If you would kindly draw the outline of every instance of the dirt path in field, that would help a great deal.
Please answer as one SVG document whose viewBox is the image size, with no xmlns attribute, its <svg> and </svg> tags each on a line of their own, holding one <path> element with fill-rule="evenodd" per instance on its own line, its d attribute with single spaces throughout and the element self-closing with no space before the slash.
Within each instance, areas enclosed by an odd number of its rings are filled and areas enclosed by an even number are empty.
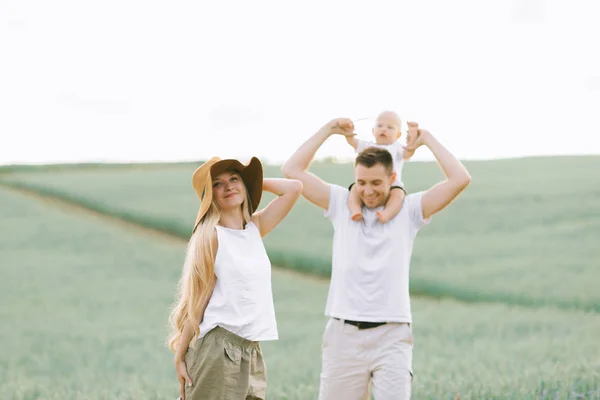
<svg viewBox="0 0 600 400">
<path fill-rule="evenodd" d="M 9 182 L 0 182 L 2 188 L 16 192 L 52 207 L 57 208 L 70 213 L 78 213 L 87 217 L 103 222 L 108 222 L 122 229 L 125 229 L 138 234 L 149 236 L 157 240 L 169 241 L 185 246 L 188 241 L 179 236 L 154 228 L 143 226 L 133 222 L 125 220 L 119 217 L 97 211 L 86 207 L 80 204 L 50 195 L 42 194 L 32 189 L 21 187 L 12 186 Z M 329 279 L 299 272 L 286 268 L 273 266 L 273 269 L 280 273 L 318 282 L 328 282 Z"/>
</svg>

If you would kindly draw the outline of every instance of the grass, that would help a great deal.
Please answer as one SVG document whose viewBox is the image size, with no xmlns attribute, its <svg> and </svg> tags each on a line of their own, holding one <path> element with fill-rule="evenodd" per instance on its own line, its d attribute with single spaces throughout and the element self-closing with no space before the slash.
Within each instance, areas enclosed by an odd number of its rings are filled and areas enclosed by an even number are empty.
<svg viewBox="0 0 600 400">
<path fill-rule="evenodd" d="M 446 210 L 435 216 L 432 224 L 422 230 L 416 243 L 411 268 L 411 293 L 433 297 L 448 297 L 470 302 L 489 302 L 533 306 L 552 306 L 600 311 L 600 294 L 595 283 L 599 280 L 600 238 L 600 174 L 600 157 L 553 157 L 471 162 L 465 163 L 473 177 L 473 185 Z M 146 165 L 100 165 L 5 168 L 0 176 L 0 183 L 28 188 L 50 195 L 61 197 L 103 212 L 167 231 L 187 239 L 197 211 L 198 201 L 191 187 L 191 174 L 198 163 Z M 272 261 L 278 265 L 322 276 L 329 276 L 332 228 L 319 209 L 301 198 L 288 217 L 265 242 Z M 410 192 L 426 189 L 443 177 L 434 163 L 409 163 L 405 168 L 405 180 Z M 351 165 L 315 162 L 310 169 L 328 181 L 345 185 L 353 179 Z M 280 176 L 278 166 L 266 166 L 266 176 Z M 273 197 L 266 194 L 262 204 L 266 204 Z"/>
<path fill-rule="evenodd" d="M 0 337 L 0 399 L 173 399 L 177 397 L 177 388 L 170 353 L 164 346 L 166 320 L 183 258 L 185 243 L 149 234 L 141 234 L 90 215 L 59 208 L 0 187 L 0 218 L 4 224 L 0 234 L 0 251 L 3 278 L 0 283 Z M 452 300 L 437 300 L 414 298 L 413 303 L 415 345 L 413 399 L 450 399 L 459 394 L 461 399 L 501 398 L 520 399 L 576 398 L 576 393 L 600 397 L 600 354 L 597 348 L 600 316 L 579 310 L 563 311 L 553 308 L 525 309 L 508 305 L 462 304 Z M 316 398 L 320 368 L 320 343 L 325 321 L 323 314 L 327 283 L 275 270 L 273 276 L 274 293 L 281 340 L 263 344 L 269 376 L 269 398 L 302 400 Z"/>
</svg>

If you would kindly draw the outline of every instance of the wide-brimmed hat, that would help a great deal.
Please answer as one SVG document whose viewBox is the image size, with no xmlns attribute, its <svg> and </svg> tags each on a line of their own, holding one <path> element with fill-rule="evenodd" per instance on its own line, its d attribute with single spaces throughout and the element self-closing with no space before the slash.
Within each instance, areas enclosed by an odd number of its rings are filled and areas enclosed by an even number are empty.
<svg viewBox="0 0 600 400">
<path fill-rule="evenodd" d="M 192 232 L 194 232 L 197 226 L 209 209 L 213 198 L 212 182 L 213 178 L 226 171 L 235 171 L 239 173 L 246 187 L 251 202 L 250 212 L 252 213 L 257 210 L 262 196 L 263 172 L 262 164 L 258 158 L 252 157 L 248 164 L 244 165 L 239 161 L 235 159 L 222 159 L 218 157 L 213 157 L 197 168 L 192 177 L 192 185 L 198 196 L 201 202 L 195 223 Z"/>
</svg>

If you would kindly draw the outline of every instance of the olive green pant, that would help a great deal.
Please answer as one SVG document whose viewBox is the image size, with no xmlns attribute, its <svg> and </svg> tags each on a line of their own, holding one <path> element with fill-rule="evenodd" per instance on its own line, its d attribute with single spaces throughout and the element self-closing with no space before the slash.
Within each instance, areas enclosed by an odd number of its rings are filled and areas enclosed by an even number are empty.
<svg viewBox="0 0 600 400">
<path fill-rule="evenodd" d="M 194 347 L 188 348 L 185 359 L 188 373 L 192 381 L 192 386 L 185 388 L 185 400 L 264 400 L 266 396 L 266 369 L 259 343 L 247 340 L 221 327 L 216 327 L 196 342 Z"/>
</svg>

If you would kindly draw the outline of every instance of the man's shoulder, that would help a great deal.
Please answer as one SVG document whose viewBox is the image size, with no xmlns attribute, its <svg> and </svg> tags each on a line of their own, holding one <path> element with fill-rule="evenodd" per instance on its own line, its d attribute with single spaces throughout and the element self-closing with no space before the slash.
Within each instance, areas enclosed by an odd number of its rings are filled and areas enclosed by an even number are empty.
<svg viewBox="0 0 600 400">
<path fill-rule="evenodd" d="M 408 216 L 413 223 L 420 228 L 424 225 L 429 224 L 431 218 L 423 219 L 422 199 L 426 191 L 420 191 L 418 192 L 412 193 L 406 196 L 404 205 L 403 207 Z"/>
<path fill-rule="evenodd" d="M 362 139 L 357 138 L 357 146 L 356 151 L 358 152 L 364 150 L 364 149 L 373 145 L 374 145 L 374 143 L 368 140 Z"/>
<path fill-rule="evenodd" d="M 404 202 L 404 206 L 410 208 L 419 207 L 420 209 L 420 203 L 424 192 L 422 191 L 418 191 L 420 192 L 411 193 L 406 196 Z"/>
<path fill-rule="evenodd" d="M 325 216 L 329 218 L 335 218 L 343 209 L 346 205 L 347 200 L 349 195 L 349 190 L 337 184 L 329 183 L 329 203 L 327 208 L 325 211 Z"/>
<path fill-rule="evenodd" d="M 340 185 L 336 184 L 330 184 L 330 203 L 338 207 L 342 207 L 346 205 L 346 202 L 349 196 L 349 192 L 348 188 L 345 188 Z"/>
<path fill-rule="evenodd" d="M 407 195 L 406 194 L 405 201 L 410 202 L 412 202 L 420 200 L 424 192 L 425 191 L 420 191 L 412 193 L 411 193 Z"/>
<path fill-rule="evenodd" d="M 338 184 L 333 183 L 329 183 L 330 189 L 330 194 L 333 196 L 343 196 L 347 197 L 349 193 L 349 192 L 348 188 L 345 188 Z"/>
</svg>

